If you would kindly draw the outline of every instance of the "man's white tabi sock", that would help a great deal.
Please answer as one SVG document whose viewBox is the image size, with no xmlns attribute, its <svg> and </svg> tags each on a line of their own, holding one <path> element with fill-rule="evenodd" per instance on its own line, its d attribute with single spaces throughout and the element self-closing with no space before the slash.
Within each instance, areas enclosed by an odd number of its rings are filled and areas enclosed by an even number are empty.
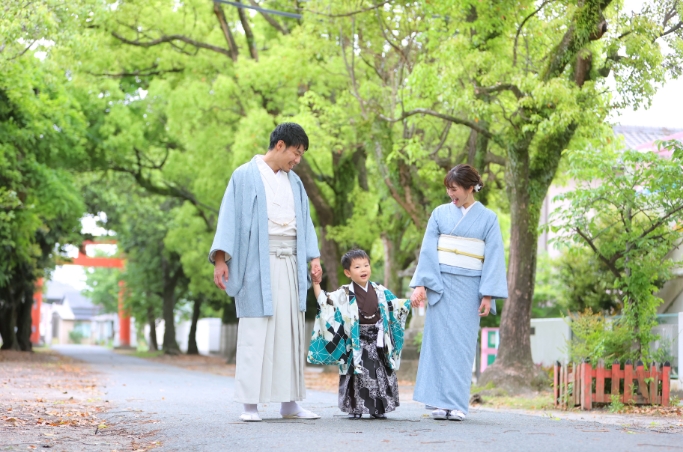
<svg viewBox="0 0 683 452">
<path fill-rule="evenodd" d="M 289 402 L 282 402 L 281 405 L 280 414 L 284 416 L 287 415 L 293 415 L 297 414 L 302 411 L 302 408 L 298 405 L 296 401 L 293 401 Z"/>
<path fill-rule="evenodd" d="M 244 409 L 244 413 L 258 413 L 257 404 L 243 404 Z"/>
</svg>

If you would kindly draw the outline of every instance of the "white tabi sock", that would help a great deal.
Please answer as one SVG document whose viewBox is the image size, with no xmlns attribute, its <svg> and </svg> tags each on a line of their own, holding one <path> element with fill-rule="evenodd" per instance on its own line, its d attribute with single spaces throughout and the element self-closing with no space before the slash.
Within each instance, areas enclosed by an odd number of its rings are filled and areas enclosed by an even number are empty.
<svg viewBox="0 0 683 452">
<path fill-rule="evenodd" d="M 284 416 L 289 415 L 293 415 L 297 414 L 302 411 L 302 408 L 298 405 L 296 401 L 293 401 L 289 402 L 282 402 L 281 405 L 280 414 Z"/>
<path fill-rule="evenodd" d="M 243 404 L 244 409 L 244 413 L 254 413 L 258 414 L 257 404 Z"/>
</svg>

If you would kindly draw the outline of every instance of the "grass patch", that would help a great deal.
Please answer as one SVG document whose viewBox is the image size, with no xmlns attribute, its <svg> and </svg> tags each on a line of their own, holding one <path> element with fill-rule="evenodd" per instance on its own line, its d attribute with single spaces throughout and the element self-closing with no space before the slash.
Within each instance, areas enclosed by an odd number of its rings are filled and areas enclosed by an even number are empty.
<svg viewBox="0 0 683 452">
<path fill-rule="evenodd" d="M 553 393 L 542 392 L 524 396 L 511 396 L 507 395 L 501 396 L 495 396 L 483 397 L 484 401 L 484 406 L 494 407 L 496 408 L 500 407 L 530 410 L 545 410 L 554 408 L 553 401 Z"/>
</svg>

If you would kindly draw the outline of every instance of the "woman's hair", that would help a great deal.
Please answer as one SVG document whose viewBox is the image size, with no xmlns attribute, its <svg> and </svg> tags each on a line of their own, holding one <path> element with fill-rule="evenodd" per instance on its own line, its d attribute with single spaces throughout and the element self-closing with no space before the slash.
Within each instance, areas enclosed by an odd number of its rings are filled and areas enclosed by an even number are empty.
<svg viewBox="0 0 683 452">
<path fill-rule="evenodd" d="M 344 270 L 349 270 L 353 260 L 360 259 L 367 259 L 370 263 L 370 259 L 368 255 L 364 250 L 360 249 L 353 249 L 344 254 L 341 260 L 341 263 Z"/>
<path fill-rule="evenodd" d="M 459 164 L 451 169 L 444 178 L 444 184 L 447 188 L 456 185 L 468 190 L 470 187 L 474 187 L 474 191 L 478 192 L 483 188 L 484 184 L 482 179 L 477 170 L 472 166 L 468 164 Z"/>
</svg>

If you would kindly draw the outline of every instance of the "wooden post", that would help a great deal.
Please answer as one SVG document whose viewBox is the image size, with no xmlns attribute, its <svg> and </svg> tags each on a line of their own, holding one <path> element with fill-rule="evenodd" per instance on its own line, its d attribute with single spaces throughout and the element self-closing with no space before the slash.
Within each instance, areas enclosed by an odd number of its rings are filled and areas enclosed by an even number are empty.
<svg viewBox="0 0 683 452">
<path fill-rule="evenodd" d="M 560 364 L 558 360 L 554 365 L 553 379 L 554 407 L 558 407 L 559 401 L 559 380 Z"/>
<path fill-rule="evenodd" d="M 579 406 L 581 405 L 581 364 L 574 362 L 572 367 L 573 371 L 573 402 L 572 407 Z"/>
<path fill-rule="evenodd" d="M 620 381 L 622 377 L 622 373 L 619 360 L 615 360 L 612 365 L 611 376 L 611 395 L 613 396 L 615 395 L 619 397 L 619 400 L 622 400 L 620 393 Z"/>
<path fill-rule="evenodd" d="M 649 403 L 649 393 L 647 385 L 645 381 L 645 377 L 644 364 L 641 360 L 638 360 L 636 367 L 636 376 L 638 383 L 638 391 L 640 395 L 645 400 L 638 400 L 639 402 L 644 403 Z"/>
<path fill-rule="evenodd" d="M 592 410 L 592 366 L 586 359 L 581 365 L 581 410 Z"/>
<path fill-rule="evenodd" d="M 606 372 L 604 366 L 604 360 L 599 358 L 598 365 L 596 371 L 596 387 L 595 402 L 604 403 L 606 402 L 605 389 L 605 378 Z"/>
<path fill-rule="evenodd" d="M 670 390 L 670 364 L 667 360 L 664 364 L 662 371 L 662 399 L 661 404 L 664 408 L 669 406 Z"/>
<path fill-rule="evenodd" d="M 569 364 L 565 362 L 563 367 L 562 376 L 563 400 L 562 402 L 565 409 L 567 409 L 569 402 L 568 381 L 569 371 L 568 373 Z"/>
<path fill-rule="evenodd" d="M 659 378 L 657 364 L 654 360 L 651 364 L 650 369 L 649 376 L 650 380 L 649 387 L 650 399 L 650 403 L 653 405 L 661 404 L 661 400 L 658 393 L 658 384 Z"/>
<path fill-rule="evenodd" d="M 633 382 L 633 368 L 631 360 L 627 360 L 624 367 L 624 390 L 623 403 L 629 403 L 632 399 L 632 389 L 631 389 Z"/>
</svg>

